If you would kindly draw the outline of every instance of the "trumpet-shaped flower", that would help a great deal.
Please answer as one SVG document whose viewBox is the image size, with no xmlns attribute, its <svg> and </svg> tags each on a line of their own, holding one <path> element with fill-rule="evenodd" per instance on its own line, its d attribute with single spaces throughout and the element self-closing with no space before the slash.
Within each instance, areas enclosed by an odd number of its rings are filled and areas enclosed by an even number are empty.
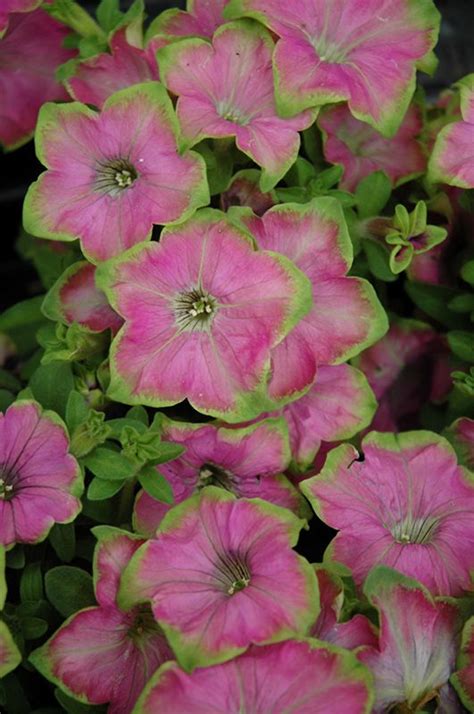
<svg viewBox="0 0 474 714">
<path fill-rule="evenodd" d="M 16 13 L 9 16 L 8 28 L 0 43 L 0 143 L 9 149 L 15 148 L 31 138 L 35 128 L 39 110 L 44 102 L 67 99 L 67 92 L 55 79 L 55 72 L 59 65 L 72 58 L 75 52 L 62 47 L 69 30 L 51 17 L 41 8 L 32 12 Z"/>
<path fill-rule="evenodd" d="M 39 158 L 48 168 L 29 189 L 24 205 L 24 225 L 29 232 L 43 237 L 68 241 L 80 238 L 82 250 L 92 262 L 105 260 L 150 237 L 153 224 L 164 224 L 186 219 L 197 207 L 207 204 L 209 196 L 203 159 L 193 152 L 178 153 L 178 129 L 172 104 L 163 86 L 156 82 L 148 82 L 118 92 L 107 100 L 100 114 L 79 103 L 61 105 L 47 104 L 42 110 L 36 134 L 36 145 Z"/>
<path fill-rule="evenodd" d="M 238 499 L 223 490 L 211 486 L 172 509 L 162 521 L 156 536 L 139 549 L 125 572 L 119 598 L 124 604 L 150 601 L 154 616 L 165 632 L 180 664 L 186 669 L 223 662 L 246 650 L 252 643 L 263 644 L 280 641 L 305 633 L 318 614 L 317 581 L 311 566 L 292 550 L 303 522 L 289 511 L 257 499 Z"/>
<path fill-rule="evenodd" d="M 422 711 L 428 703 L 438 699 L 440 712 L 457 712 L 461 710 L 456 706 L 443 706 L 451 698 L 449 679 L 455 665 L 459 615 L 455 604 L 447 599 L 435 599 L 418 583 L 386 567 L 379 567 L 370 573 L 363 590 L 379 613 L 380 623 L 380 642 L 378 647 L 364 647 L 358 654 L 359 659 L 370 668 L 374 677 L 375 693 L 374 714 L 395 710 L 406 711 Z"/>
<path fill-rule="evenodd" d="M 109 704 L 108 714 L 130 714 L 138 697 L 149 678 L 162 663 L 171 658 L 172 654 L 164 635 L 155 621 L 149 608 L 139 606 L 125 611 L 118 607 L 116 597 L 123 571 L 132 556 L 143 541 L 127 532 L 108 527 L 98 527 L 95 531 L 99 538 L 94 560 L 96 606 L 81 610 L 68 619 L 56 633 L 40 648 L 33 653 L 30 659 L 39 671 L 71 696 L 82 702 L 92 704 Z"/>
<path fill-rule="evenodd" d="M 239 497 L 260 498 L 297 512 L 301 505 L 301 497 L 282 473 L 289 466 L 290 458 L 287 427 L 282 418 L 266 420 L 245 428 L 227 428 L 214 424 L 190 424 L 168 421 L 163 422 L 163 438 L 185 447 L 185 452 L 175 460 L 160 465 L 159 469 L 172 486 L 175 504 L 182 502 L 197 490 L 209 485 L 217 486 L 233 493 Z M 161 520 L 170 507 L 154 499 L 144 491 L 137 498 L 134 515 L 136 530 L 149 536 L 154 534 Z"/>
<path fill-rule="evenodd" d="M 182 714 L 189 711 L 195 714 L 250 712 L 254 714 L 279 714 L 285 712 L 296 714 L 326 714 L 330 711 L 352 714 L 370 714 L 372 699 L 370 681 L 367 673 L 351 653 L 325 646 L 315 640 L 305 639 L 258 647 L 253 646 L 244 654 L 229 662 L 208 668 L 196 670 L 190 674 L 184 672 L 174 663 L 165 664 L 151 680 L 137 706 L 137 714 L 154 714 L 159 711 L 168 714 Z"/>
<path fill-rule="evenodd" d="M 442 129 L 436 139 L 429 165 L 429 175 L 432 180 L 467 189 L 474 188 L 474 73 L 459 82 L 460 88 L 462 121 L 449 124 Z"/>
<path fill-rule="evenodd" d="M 98 268 L 99 286 L 105 290 L 114 308 L 125 320 L 125 325 L 115 339 L 111 359 L 111 394 L 120 401 L 160 407 L 177 403 L 186 398 L 201 412 L 221 416 L 227 421 L 240 422 L 255 418 L 263 409 L 271 350 L 309 309 L 311 301 L 310 286 L 306 277 L 286 258 L 263 251 L 256 251 L 247 236 L 234 226 L 219 212 L 205 209 L 183 226 L 163 231 L 160 242 L 134 248 L 122 257 Z"/>
<path fill-rule="evenodd" d="M 244 210 L 233 209 L 233 215 L 241 221 L 254 236 L 260 248 L 285 255 L 308 277 L 312 286 L 313 308 L 280 344 L 272 351 L 272 373 L 269 385 L 269 395 L 276 403 L 297 398 L 315 381 L 317 365 L 340 364 L 382 337 L 387 328 L 387 319 L 371 285 L 364 279 L 347 276 L 353 258 L 351 242 L 340 204 L 333 198 L 315 198 L 307 204 L 288 204 L 273 206 L 261 219 Z"/>
<path fill-rule="evenodd" d="M 288 2 L 284 0 L 231 0 L 224 14 L 231 18 L 246 16 L 259 20 L 279 36 L 273 59 L 275 70 L 277 105 L 283 116 L 290 116 L 306 108 L 346 100 L 353 115 L 387 135 L 394 134 L 400 125 L 414 92 L 416 67 L 428 71 L 434 70 L 432 50 L 436 43 L 439 25 L 439 14 L 431 0 L 371 0 L 365 3 L 358 0 L 308 0 L 304 2 Z"/>
<path fill-rule="evenodd" d="M 73 76 L 68 78 L 66 84 L 72 97 L 81 102 L 101 108 L 109 96 L 124 88 L 137 84 L 158 79 L 158 69 L 155 57 L 156 47 L 143 49 L 132 44 L 128 41 L 126 28 L 121 28 L 110 38 L 110 52 L 102 53 L 77 63 Z"/>
<path fill-rule="evenodd" d="M 355 447 L 345 444 L 331 451 L 320 474 L 303 482 L 301 488 L 322 520 L 339 532 L 328 548 L 327 555 L 351 569 L 356 584 L 361 585 L 369 571 L 375 564 L 384 564 L 420 581 L 435 594 L 458 595 L 471 588 L 471 573 L 474 567 L 474 476 L 457 464 L 454 451 L 445 439 L 431 432 L 418 431 L 399 434 L 372 433 L 362 441 L 362 461 Z"/>
<path fill-rule="evenodd" d="M 85 261 L 81 261 L 70 266 L 63 274 L 49 291 L 43 303 L 42 311 L 51 319 L 71 324 L 75 322 L 95 332 L 101 332 L 110 328 L 115 333 L 121 326 L 123 322 L 110 306 L 104 293 L 98 289 L 95 283 L 95 266 Z"/>
<path fill-rule="evenodd" d="M 359 182 L 373 172 L 383 170 L 395 186 L 399 185 L 423 173 L 426 167 L 426 160 L 421 143 L 417 139 L 423 128 L 420 110 L 414 104 L 409 108 L 398 131 L 393 138 L 388 139 L 367 124 L 353 117 L 347 106 L 339 105 L 328 109 L 319 116 L 318 123 L 324 134 L 324 153 L 328 162 L 342 165 L 344 172 L 339 187 L 354 192 Z"/>
<path fill-rule="evenodd" d="M 80 497 L 82 490 L 82 480 L 79 465 L 69 451 L 69 443 L 66 430 L 60 418 L 53 412 L 42 412 L 38 403 L 21 399 L 8 408 L 4 415 L 0 415 L 0 544 L 8 548 L 17 543 L 35 543 L 45 539 L 54 523 L 70 523 L 81 509 Z"/>
<path fill-rule="evenodd" d="M 159 50 L 158 59 L 161 77 L 169 90 L 178 96 L 177 112 L 185 139 L 190 147 L 206 137 L 217 138 L 235 137 L 237 146 L 262 168 L 261 189 L 267 192 L 282 178 L 296 159 L 300 144 L 298 131 L 309 127 L 314 120 L 315 112 L 307 111 L 289 119 L 279 117 L 275 106 L 272 66 L 273 39 L 263 27 L 244 22 L 225 24 L 217 29 L 211 43 L 201 39 L 190 39 L 170 44 Z"/>
</svg>

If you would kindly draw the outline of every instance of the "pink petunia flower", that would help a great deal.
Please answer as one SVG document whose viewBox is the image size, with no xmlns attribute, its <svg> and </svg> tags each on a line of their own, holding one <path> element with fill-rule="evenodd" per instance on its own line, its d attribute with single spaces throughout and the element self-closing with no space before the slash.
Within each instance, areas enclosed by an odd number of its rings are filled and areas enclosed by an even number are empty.
<svg viewBox="0 0 474 714">
<path fill-rule="evenodd" d="M 279 36 L 274 55 L 277 106 L 282 116 L 290 116 L 306 108 L 346 100 L 353 115 L 387 135 L 393 135 L 400 125 L 414 93 L 416 68 L 431 72 L 436 66 L 432 50 L 437 40 L 440 18 L 432 0 L 371 0 L 365 3 L 358 0 L 308 0 L 304 2 L 289 2 L 285 0 L 231 0 L 225 12 L 226 17 L 233 18 L 245 16 L 258 19 Z"/>
<path fill-rule="evenodd" d="M 380 623 L 380 643 L 378 647 L 363 647 L 358 654 L 359 659 L 369 667 L 374 677 L 375 693 L 374 714 L 382 714 L 388 711 L 422 711 L 430 701 L 437 704 L 436 711 L 442 714 L 460 714 L 461 709 L 453 699 L 453 693 L 449 685 L 449 679 L 455 664 L 459 614 L 453 601 L 444 598 L 435 599 L 418 583 L 386 567 L 379 567 L 370 573 L 363 590 L 373 606 L 379 611 Z"/>
<path fill-rule="evenodd" d="M 351 653 L 325 646 L 315 640 L 305 639 L 258 647 L 251 647 L 246 653 L 231 661 L 217 666 L 196 670 L 190 674 L 185 673 L 174 663 L 165 664 L 151 680 L 137 706 L 137 714 L 155 714 L 159 711 L 168 714 L 182 714 L 186 712 L 197 714 L 248 712 L 255 714 L 326 714 L 331 711 L 349 714 L 370 714 L 372 701 L 371 686 L 367 671 L 357 661 Z"/>
<path fill-rule="evenodd" d="M 237 497 L 259 498 L 297 512 L 302 509 L 301 497 L 282 473 L 288 466 L 291 458 L 285 421 L 281 418 L 265 420 L 245 428 L 226 428 L 217 424 L 189 424 L 164 420 L 162 438 L 185 447 L 185 452 L 178 458 L 159 466 L 159 470 L 167 479 L 173 490 L 175 504 L 180 503 L 197 491 L 210 484 L 234 493 Z M 141 491 L 137 498 L 134 511 L 134 522 L 136 530 L 149 536 L 153 535 L 170 506 L 154 499 L 148 493 Z"/>
<path fill-rule="evenodd" d="M 137 84 L 158 79 L 158 68 L 155 56 L 157 47 L 143 49 L 129 42 L 126 28 L 120 28 L 109 40 L 110 52 L 105 52 L 77 63 L 73 76 L 67 79 L 65 83 L 72 97 L 81 102 L 102 108 L 105 102 L 111 95 L 120 90 Z"/>
<path fill-rule="evenodd" d="M 445 439 L 431 432 L 418 431 L 393 434 L 373 432 L 362 441 L 363 460 L 353 446 L 344 444 L 330 452 L 320 474 L 303 482 L 300 487 L 324 522 L 340 531 L 329 546 L 326 556 L 350 568 L 357 585 L 361 585 L 369 571 L 376 564 L 384 564 L 417 579 L 435 594 L 458 595 L 472 588 L 471 575 L 474 565 L 474 476 L 457 464 L 454 451 Z"/>
<path fill-rule="evenodd" d="M 396 431 L 418 427 L 421 407 L 428 401 L 433 402 L 442 401 L 452 387 L 451 370 L 447 357 L 449 353 L 443 338 L 423 322 L 407 319 L 397 319 L 392 322 L 388 333 L 377 343 L 354 359 L 354 364 L 365 374 L 379 404 L 370 428 L 380 431 Z"/>
<path fill-rule="evenodd" d="M 85 261 L 80 261 L 69 267 L 50 289 L 43 303 L 42 308 L 43 313 L 52 320 L 61 321 L 69 325 L 75 322 L 94 332 L 101 332 L 110 328 L 115 334 L 124 322 L 110 306 L 105 295 L 95 284 L 95 266 Z"/>
<path fill-rule="evenodd" d="M 160 665 L 172 657 L 172 653 L 162 631 L 155 621 L 149 608 L 140 606 L 124 611 L 117 605 L 116 598 L 123 570 L 134 553 L 144 541 L 138 537 L 115 528 L 100 526 L 93 530 L 99 539 L 94 559 L 96 607 L 90 607 L 73 614 L 45 644 L 30 655 L 30 660 L 41 673 L 75 699 L 88 704 L 108 704 L 108 714 L 131 714 L 137 699 L 147 681 Z"/>
<path fill-rule="evenodd" d="M 2 0 L 2 4 L 0 8 L 0 39 L 4 34 L 8 27 L 9 19 L 9 15 L 13 13 L 21 13 L 30 12 L 36 9 L 41 4 L 42 0 Z"/>
<path fill-rule="evenodd" d="M 378 635 L 376 629 L 365 615 L 358 614 L 347 621 L 339 622 L 344 600 L 344 586 L 340 577 L 327 568 L 317 565 L 315 569 L 319 587 L 321 611 L 316 622 L 310 630 L 311 636 L 346 649 L 355 649 L 362 646 L 369 646 L 376 647 L 378 643 Z"/>
<path fill-rule="evenodd" d="M 67 91 L 55 80 L 55 72 L 59 65 L 74 57 L 75 52 L 64 48 L 63 43 L 69 30 L 47 14 L 43 9 L 37 9 L 32 12 L 18 13 L 9 16 L 8 28 L 0 43 L 0 144 L 11 150 L 29 140 L 34 132 L 39 110 L 44 102 L 67 99 Z"/>
<path fill-rule="evenodd" d="M 303 523 L 289 511 L 257 499 L 238 499 L 222 489 L 210 486 L 188 499 L 168 513 L 161 523 L 157 536 L 139 549 L 125 572 L 119 599 L 125 606 L 150 600 L 153 614 L 165 632 L 180 664 L 187 670 L 228 660 L 244 651 L 252 644 L 277 642 L 305 633 L 318 614 L 317 579 L 309 563 L 292 550 Z"/>
<path fill-rule="evenodd" d="M 272 351 L 272 371 L 268 394 L 276 405 L 282 402 L 293 400 L 302 395 L 315 380 L 317 365 L 340 364 L 382 337 L 387 329 L 387 317 L 371 285 L 364 279 L 347 276 L 353 260 L 352 246 L 341 206 L 334 198 L 322 197 L 305 204 L 287 204 L 274 206 L 260 219 L 247 210 L 235 208 L 229 213 L 235 219 L 239 219 L 254 236 L 260 248 L 287 256 L 311 281 L 313 296 L 313 308 L 281 343 Z"/>
<path fill-rule="evenodd" d="M 248 206 L 256 215 L 261 216 L 270 208 L 278 202 L 276 191 L 262 192 L 259 187 L 260 177 L 260 172 L 255 169 L 245 169 L 238 172 L 234 175 L 228 188 L 221 195 L 220 200 L 221 210 L 226 211 L 232 206 Z"/>
<path fill-rule="evenodd" d="M 172 8 L 164 11 L 152 22 L 147 33 L 148 37 L 163 36 L 170 40 L 178 39 L 184 37 L 198 37 L 211 38 L 218 27 L 225 22 L 223 10 L 228 0 L 187 0 L 187 11 L 183 11 L 176 8 Z"/>
<path fill-rule="evenodd" d="M 0 679 L 2 679 L 20 664 L 22 658 L 19 650 L 6 623 L 2 620 L 0 615 Z M 7 587 L 5 575 L 5 552 L 3 546 L 0 546 L 0 612 L 4 609 L 7 592 Z"/>
<path fill-rule="evenodd" d="M 462 121 L 455 122 L 447 125 L 438 133 L 429 164 L 429 176 L 432 181 L 444 183 L 466 189 L 474 188 L 474 74 L 470 74 L 458 83 L 460 87 Z"/>
<path fill-rule="evenodd" d="M 8 408 L 4 415 L 0 415 L 0 545 L 10 548 L 16 543 L 34 543 L 44 540 L 54 523 L 68 523 L 74 520 L 81 509 L 82 478 L 79 466 L 75 459 L 69 452 L 69 443 L 66 430 L 62 421 L 54 412 L 42 412 L 39 403 L 21 399 Z"/>
<path fill-rule="evenodd" d="M 460 462 L 468 468 L 474 471 L 474 420 L 466 417 L 463 417 L 456 420 L 449 428 L 446 433 L 447 437 L 452 444 L 458 456 Z"/>
<path fill-rule="evenodd" d="M 103 261 L 150 237 L 153 225 L 172 223 L 187 218 L 200 206 L 208 204 L 209 196 L 203 159 L 194 152 L 178 153 L 178 130 L 173 107 L 164 87 L 157 82 L 148 82 L 120 91 L 107 100 L 100 115 L 79 103 L 60 105 L 49 104 L 42 108 L 35 139 L 39 158 L 49 168 L 29 189 L 24 204 L 24 224 L 27 231 L 42 237 L 69 241 L 79 238 L 84 253 L 92 262 Z"/>
<path fill-rule="evenodd" d="M 186 398 L 201 412 L 219 416 L 230 422 L 242 422 L 257 417 L 264 407 L 271 350 L 309 309 L 311 302 L 310 286 L 306 277 L 286 258 L 255 249 L 247 235 L 229 222 L 223 214 L 209 209 L 200 212 L 183 226 L 163 231 L 160 242 L 137 247 L 115 261 L 100 267 L 97 273 L 99 286 L 105 290 L 113 307 L 125 320 L 125 325 L 117 336 L 112 348 L 110 394 L 119 401 L 160 407 L 177 403 Z"/>
<path fill-rule="evenodd" d="M 409 108 L 394 138 L 388 139 L 365 123 L 354 118 L 346 105 L 338 105 L 324 111 L 318 118 L 318 125 L 323 130 L 324 140 L 324 154 L 328 162 L 342 165 L 344 172 L 339 187 L 348 191 L 354 192 L 359 182 L 373 172 L 383 170 L 391 180 L 395 187 L 418 176 L 424 172 L 426 167 L 426 158 L 421 144 L 417 138 L 422 131 L 423 125 L 420 111 L 414 104 Z"/>
<path fill-rule="evenodd" d="M 237 147 L 262 168 L 260 187 L 265 192 L 270 190 L 284 175 L 297 158 L 300 142 L 298 132 L 310 126 L 314 122 L 315 111 L 307 111 L 289 119 L 282 119 L 275 108 L 272 63 L 273 40 L 266 30 L 260 26 L 243 21 L 224 25 L 215 32 L 211 43 L 201 39 L 189 39 L 173 43 L 158 51 L 158 60 L 161 77 L 170 91 L 178 96 L 177 113 L 187 145 L 192 146 L 207 137 L 214 138 L 235 137 Z"/>
<path fill-rule="evenodd" d="M 463 631 L 461 649 L 458 659 L 457 666 L 457 670 L 451 680 L 453 685 L 467 710 L 470 711 L 474 710 L 474 617 L 471 617 L 466 623 Z"/>
</svg>

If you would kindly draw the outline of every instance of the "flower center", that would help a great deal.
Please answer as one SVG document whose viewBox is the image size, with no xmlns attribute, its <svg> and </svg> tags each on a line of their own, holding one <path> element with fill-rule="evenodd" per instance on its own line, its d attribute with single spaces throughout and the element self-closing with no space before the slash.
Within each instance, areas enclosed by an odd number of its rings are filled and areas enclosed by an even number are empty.
<svg viewBox="0 0 474 714">
<path fill-rule="evenodd" d="M 175 313 L 177 322 L 182 330 L 197 330 L 204 331 L 208 328 L 215 314 L 217 305 L 215 299 L 210 295 L 201 289 L 195 289 L 180 294 L 175 301 Z"/>
<path fill-rule="evenodd" d="M 0 500 L 10 500 L 14 494 L 14 490 L 12 474 L 7 469 L 0 467 Z"/>
<path fill-rule="evenodd" d="M 138 173 L 130 161 L 126 159 L 119 158 L 103 162 L 99 162 L 96 169 L 97 177 L 95 184 L 97 190 L 114 195 L 121 193 L 121 191 L 130 187 L 138 177 Z"/>
<path fill-rule="evenodd" d="M 221 467 L 210 462 L 206 462 L 201 467 L 199 471 L 199 478 L 197 488 L 199 490 L 206 486 L 217 486 L 229 491 L 233 491 L 233 487 L 236 481 L 235 476 L 229 471 Z"/>
<path fill-rule="evenodd" d="M 406 519 L 395 524 L 391 531 L 394 538 L 397 543 L 405 545 L 412 544 L 427 544 L 432 541 L 440 520 L 434 517 L 416 518 L 407 517 Z"/>
<path fill-rule="evenodd" d="M 322 37 L 311 38 L 311 43 L 319 56 L 321 61 L 329 63 L 341 64 L 346 61 L 346 48 L 342 48 L 333 43 L 327 41 Z"/>
<path fill-rule="evenodd" d="M 135 642 L 147 635 L 159 631 L 159 627 L 153 616 L 151 609 L 149 605 L 141 605 L 133 610 L 133 619 L 128 631 L 128 636 Z"/>
<path fill-rule="evenodd" d="M 248 116 L 244 115 L 240 109 L 236 107 L 231 105 L 228 101 L 218 101 L 216 105 L 216 109 L 218 114 L 225 120 L 244 126 L 248 124 L 250 120 Z"/>
<path fill-rule="evenodd" d="M 227 595 L 231 596 L 249 586 L 250 582 L 250 573 L 245 559 L 232 553 L 217 556 L 219 560 L 215 563 L 216 571 L 216 576 Z"/>
</svg>

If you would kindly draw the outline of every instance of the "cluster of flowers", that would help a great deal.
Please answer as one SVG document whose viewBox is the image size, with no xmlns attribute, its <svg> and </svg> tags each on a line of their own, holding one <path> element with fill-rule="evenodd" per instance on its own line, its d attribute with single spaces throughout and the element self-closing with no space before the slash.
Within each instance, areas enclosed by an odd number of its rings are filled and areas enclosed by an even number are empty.
<svg viewBox="0 0 474 714">
<path fill-rule="evenodd" d="M 190 0 L 187 10 L 167 9 L 144 29 L 143 3 L 138 0 L 123 14 L 115 0 L 101 0 L 95 20 L 71 0 L 4 0 L 0 12 L 0 143 L 12 150 L 34 136 L 37 156 L 46 168 L 26 194 L 19 250 L 36 268 L 45 291 L 0 315 L 0 561 L 0 703 L 12 711 L 46 711 L 43 701 L 30 700 L 29 681 L 42 681 L 49 708 L 53 682 L 58 706 L 66 711 L 153 714 L 435 712 L 450 714 L 474 708 L 474 475 L 474 381 L 473 295 L 474 75 L 466 77 L 431 106 L 416 89 L 416 71 L 433 72 L 440 17 L 431 0 Z M 327 546 L 322 563 L 310 564 L 315 549 Z"/>
</svg>

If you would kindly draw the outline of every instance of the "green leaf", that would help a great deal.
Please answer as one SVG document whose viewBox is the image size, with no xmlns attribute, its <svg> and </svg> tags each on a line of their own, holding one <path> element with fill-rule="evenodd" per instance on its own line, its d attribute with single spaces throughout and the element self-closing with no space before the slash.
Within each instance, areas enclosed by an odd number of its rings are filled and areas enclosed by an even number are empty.
<svg viewBox="0 0 474 714">
<path fill-rule="evenodd" d="M 471 313 L 474 309 L 474 293 L 464 293 L 454 297 L 448 304 L 449 309 L 455 312 L 464 313 Z"/>
<path fill-rule="evenodd" d="M 76 545 L 75 530 L 74 522 L 69 524 L 55 524 L 49 534 L 49 540 L 59 559 L 65 562 L 69 562 L 74 558 Z"/>
<path fill-rule="evenodd" d="M 107 34 L 111 33 L 114 29 L 122 20 L 123 14 L 120 10 L 120 5 L 119 0 L 101 0 L 96 11 L 96 16 L 99 23 L 102 28 Z"/>
<path fill-rule="evenodd" d="M 160 442 L 159 449 L 159 456 L 153 459 L 153 464 L 159 464 L 167 462 L 176 459 L 180 456 L 185 452 L 185 448 L 181 445 L 171 442 Z"/>
<path fill-rule="evenodd" d="M 74 390 L 70 394 L 67 402 L 66 411 L 66 423 L 71 433 L 83 422 L 87 419 L 89 411 L 89 407 L 85 398 L 78 392 Z"/>
<path fill-rule="evenodd" d="M 110 428 L 110 438 L 115 439 L 120 439 L 122 432 L 125 427 L 130 427 L 134 429 L 140 433 L 144 433 L 147 431 L 147 427 L 140 421 L 126 417 L 122 418 L 112 419 L 106 422 L 108 427 Z"/>
<path fill-rule="evenodd" d="M 138 476 L 138 479 L 141 485 L 148 494 L 157 500 L 171 505 L 174 501 L 173 491 L 169 483 L 163 475 L 158 472 L 156 468 L 148 464 L 147 466 L 143 467 Z"/>
<path fill-rule="evenodd" d="M 20 381 L 6 370 L 0 368 L 0 388 L 16 392 L 20 390 L 22 386 Z"/>
<path fill-rule="evenodd" d="M 11 392 L 4 389 L 0 389 L 0 412 L 5 412 L 6 410 L 16 399 L 15 395 Z"/>
<path fill-rule="evenodd" d="M 386 282 L 392 282 L 397 279 L 397 276 L 392 273 L 389 263 L 389 254 L 386 248 L 376 240 L 367 239 L 363 241 L 363 248 L 366 255 L 369 268 L 372 274 L 377 278 Z"/>
<path fill-rule="evenodd" d="M 20 626 L 23 637 L 28 640 L 41 638 L 48 630 L 48 622 L 40 618 L 32 617 L 27 617 L 20 619 Z"/>
<path fill-rule="evenodd" d="M 148 427 L 149 421 L 147 410 L 143 406 L 137 405 L 129 409 L 126 414 L 126 418 L 131 420 L 138 421 L 142 423 Z"/>
<path fill-rule="evenodd" d="M 43 579 L 41 569 L 41 562 L 28 564 L 23 571 L 20 582 L 20 597 L 22 602 L 33 601 L 37 601 L 43 599 Z"/>
<path fill-rule="evenodd" d="M 96 477 L 107 480 L 117 480 L 122 481 L 134 476 L 136 468 L 123 454 L 104 447 L 98 447 L 84 459 L 85 465 Z"/>
<path fill-rule="evenodd" d="M 54 410 L 64 418 L 66 413 L 66 408 L 69 396 L 74 387 L 74 380 L 70 364 L 62 362 L 54 362 L 47 365 L 40 365 L 33 374 L 29 385 L 36 400 L 40 402 L 44 408 Z"/>
<path fill-rule="evenodd" d="M 17 544 L 14 548 L 6 553 L 6 566 L 15 570 L 22 570 L 25 566 L 25 555 L 24 546 L 21 544 Z"/>
<path fill-rule="evenodd" d="M 63 617 L 68 617 L 79 610 L 96 604 L 94 593 L 92 577 L 85 571 L 76 567 L 66 565 L 52 568 L 45 574 L 45 586 L 46 594 L 50 602 Z"/>
<path fill-rule="evenodd" d="M 376 171 L 371 174 L 360 181 L 356 189 L 355 193 L 359 216 L 363 219 L 380 214 L 390 198 L 392 190 L 392 186 L 389 177 L 382 171 Z"/>
<path fill-rule="evenodd" d="M 466 331 L 456 330 L 447 333 L 447 338 L 451 349 L 456 356 L 469 363 L 474 363 L 474 333 Z"/>
<path fill-rule="evenodd" d="M 68 714 L 99 714 L 103 712 L 105 714 L 106 710 L 106 706 L 95 706 L 81 703 L 68 696 L 58 688 L 54 692 L 56 698 L 59 703 Z"/>
<path fill-rule="evenodd" d="M 39 328 L 47 322 L 41 311 L 41 305 L 43 300 L 43 296 L 38 296 L 33 298 L 20 302 L 5 310 L 0 316 L 0 332 L 7 334 L 12 340 L 21 356 L 29 354 L 37 348 L 36 333 Z"/>
<path fill-rule="evenodd" d="M 121 490 L 125 482 L 124 480 L 120 481 L 116 480 L 107 480 L 99 478 L 94 478 L 91 482 L 88 488 L 87 497 L 90 501 L 100 501 L 109 499 Z"/>
<path fill-rule="evenodd" d="M 470 260 L 464 264 L 461 269 L 461 275 L 462 279 L 471 285 L 474 285 L 474 260 Z"/>
<path fill-rule="evenodd" d="M 406 291 L 414 303 L 419 308 L 432 318 L 445 326 L 453 328 L 461 328 L 466 325 L 466 319 L 461 315 L 450 310 L 448 306 L 451 300 L 457 295 L 457 291 L 443 286 L 412 282 L 405 284 Z"/>
</svg>

